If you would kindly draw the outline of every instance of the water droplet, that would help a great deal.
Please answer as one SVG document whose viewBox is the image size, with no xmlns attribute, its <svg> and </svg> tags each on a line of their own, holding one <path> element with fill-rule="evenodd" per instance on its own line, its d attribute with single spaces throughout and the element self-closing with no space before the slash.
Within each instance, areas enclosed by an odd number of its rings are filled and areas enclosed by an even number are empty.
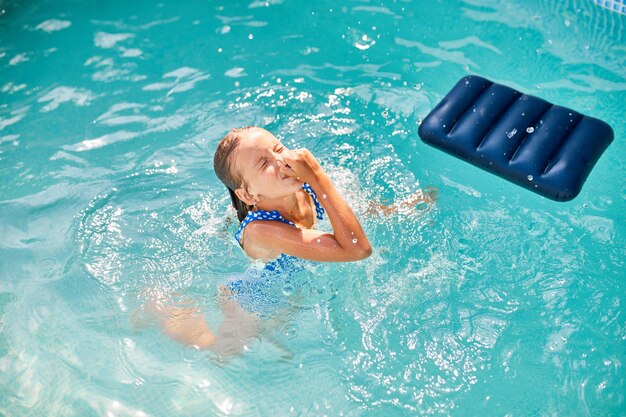
<svg viewBox="0 0 626 417">
<path fill-rule="evenodd" d="M 292 284 L 291 283 L 287 283 L 283 286 L 282 290 L 283 294 L 287 296 L 288 296 L 294 293 L 294 288 Z"/>
<path fill-rule="evenodd" d="M 507 131 L 507 136 L 509 139 L 513 137 L 517 133 L 517 129 L 515 127 L 512 131 L 508 132 Z"/>
<path fill-rule="evenodd" d="M 323 194 L 322 197 L 323 199 L 327 199 L 327 194 Z"/>
<path fill-rule="evenodd" d="M 355 239 L 352 239 L 352 243 L 355 244 L 358 242 L 357 238 L 353 238 Z"/>
<path fill-rule="evenodd" d="M 529 134 L 534 132 L 534 127 L 531 126 L 527 128 L 526 130 L 527 134 L 528 132 Z"/>
<path fill-rule="evenodd" d="M 527 178 L 530 182 L 531 181 L 534 179 L 533 175 L 528 175 Z"/>
<path fill-rule="evenodd" d="M 248 37 L 248 39 L 252 40 L 254 38 L 253 34 L 249 34 Z"/>
<path fill-rule="evenodd" d="M 284 330 L 283 329 L 283 334 L 290 339 L 292 339 L 296 337 L 297 335 L 297 330 L 291 326 Z"/>
</svg>

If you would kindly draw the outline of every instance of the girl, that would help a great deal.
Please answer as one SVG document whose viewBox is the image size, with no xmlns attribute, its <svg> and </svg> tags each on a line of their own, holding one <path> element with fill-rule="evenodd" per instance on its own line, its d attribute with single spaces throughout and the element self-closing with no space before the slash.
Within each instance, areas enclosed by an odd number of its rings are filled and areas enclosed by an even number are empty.
<svg viewBox="0 0 626 417">
<path fill-rule="evenodd" d="M 271 133 L 259 127 L 245 127 L 231 130 L 219 143 L 214 158 L 214 168 L 218 177 L 227 187 L 241 225 L 234 237 L 246 254 L 253 259 L 261 259 L 267 262 L 261 271 L 248 271 L 244 277 L 234 279 L 221 288 L 221 301 L 224 320 L 215 333 L 211 330 L 197 307 L 176 306 L 173 302 L 157 303 L 153 309 L 164 332 L 179 342 L 215 351 L 228 357 L 241 352 L 247 341 L 257 335 L 263 308 L 281 302 L 266 293 L 276 276 L 289 276 L 303 267 L 295 258 L 331 262 L 357 261 L 369 257 L 373 250 L 355 214 L 341 196 L 314 156 L 307 149 L 289 150 Z M 384 214 L 421 201 L 431 202 L 435 195 L 420 193 L 418 197 L 394 207 L 389 207 L 379 204 L 372 208 L 382 210 Z M 322 220 L 327 215 L 333 228 L 332 233 L 315 230 L 316 220 Z"/>
<path fill-rule="evenodd" d="M 228 189 L 241 225 L 235 237 L 247 255 L 256 259 L 271 259 L 283 254 L 316 261 L 356 261 L 368 257 L 372 251 L 370 244 L 357 218 L 338 192 L 314 156 L 306 149 L 290 151 L 273 135 L 265 129 L 254 127 L 247 127 L 233 130 L 222 139 L 217 148 L 214 159 L 215 172 Z M 314 229 L 316 219 L 321 219 L 325 211 L 331 223 L 334 233 L 321 232 Z"/>
</svg>

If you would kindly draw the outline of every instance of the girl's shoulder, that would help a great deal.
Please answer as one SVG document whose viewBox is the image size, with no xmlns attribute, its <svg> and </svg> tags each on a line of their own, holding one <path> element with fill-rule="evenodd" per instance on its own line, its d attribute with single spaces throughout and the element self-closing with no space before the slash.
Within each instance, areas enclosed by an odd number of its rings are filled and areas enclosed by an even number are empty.
<svg viewBox="0 0 626 417">
<path fill-rule="evenodd" d="M 282 216 L 278 210 L 257 210 L 250 211 L 242 221 L 235 235 L 237 241 L 247 255 L 257 259 L 268 259 L 276 256 L 268 246 L 268 241 L 279 236 L 288 239 L 291 233 L 299 233 L 294 230 L 299 228 L 296 224 Z M 315 210 L 315 218 L 318 220 L 323 220 L 325 211 L 312 187 L 308 184 L 304 183 L 302 188 L 311 198 L 314 204 Z"/>
<path fill-rule="evenodd" d="M 242 230 L 240 244 L 245 253 L 252 258 L 268 260 L 276 258 L 282 253 L 273 248 L 276 241 L 283 241 L 293 239 L 293 234 L 298 234 L 300 229 L 296 227 L 293 223 L 287 220 L 281 221 L 276 221 L 278 219 L 270 218 L 271 221 L 253 221 Z"/>
<path fill-rule="evenodd" d="M 254 211 L 249 211 L 246 217 L 241 222 L 238 230 L 235 234 L 235 237 L 239 244 L 243 246 L 243 235 L 246 228 L 250 223 L 258 220 L 273 221 L 278 221 L 292 226 L 295 224 L 290 221 L 286 219 L 276 210 L 269 211 L 261 210 Z"/>
</svg>

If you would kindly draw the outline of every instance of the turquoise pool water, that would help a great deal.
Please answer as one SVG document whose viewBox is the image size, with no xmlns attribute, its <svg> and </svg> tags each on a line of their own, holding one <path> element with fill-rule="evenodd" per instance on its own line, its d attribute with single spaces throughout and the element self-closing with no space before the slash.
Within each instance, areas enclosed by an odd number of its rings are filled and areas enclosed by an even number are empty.
<svg viewBox="0 0 626 417">
<path fill-rule="evenodd" d="M 595 5 L 593 0 L 423 1 L 372 2 L 364 1 L 131 2 L 111 1 L 0 1 L 0 416 L 401 416 L 405 415 L 498 416 L 626 416 L 625 377 L 626 144 L 626 16 Z M 252 124 L 265 126 L 291 146 L 311 148 L 361 217 L 375 252 L 361 263 L 312 265 L 280 290 L 288 307 L 264 320 L 262 337 L 230 362 L 174 343 L 152 326 L 140 329 L 130 323 L 149 291 L 173 292 L 198 301 L 213 325 L 221 320 L 216 294 L 220 284 L 250 264 L 231 236 L 236 229 L 225 190 L 212 173 L 212 154 L 218 139 L 231 127 Z M 473 72 L 609 122 L 617 138 L 598 162 L 578 198 L 568 203 L 554 203 L 421 144 L 416 126 L 460 77 Z M 424 186 L 437 186 L 441 197 L 434 208 L 384 217 L 365 214 L 369 200 L 394 201 Z"/>
</svg>

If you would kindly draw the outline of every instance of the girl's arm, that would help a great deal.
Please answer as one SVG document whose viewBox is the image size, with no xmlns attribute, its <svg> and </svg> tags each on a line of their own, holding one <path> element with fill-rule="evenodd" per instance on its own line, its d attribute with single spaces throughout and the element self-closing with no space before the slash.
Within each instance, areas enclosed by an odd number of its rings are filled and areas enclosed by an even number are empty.
<svg viewBox="0 0 626 417">
<path fill-rule="evenodd" d="M 295 150 L 282 155 L 291 168 L 295 176 L 308 183 L 313 189 L 317 195 L 318 199 L 325 209 L 333 229 L 333 235 L 338 245 L 345 250 L 367 258 L 372 252 L 370 243 L 359 222 L 352 210 L 341 196 L 328 176 L 323 170 L 311 152 L 306 149 Z"/>
<path fill-rule="evenodd" d="M 290 169 L 287 175 L 297 178 L 309 184 L 317 194 L 318 199 L 325 209 L 333 229 L 333 234 L 309 229 L 300 229 L 278 222 L 267 221 L 259 222 L 253 222 L 248 225 L 244 243 L 247 253 L 254 258 L 272 258 L 282 253 L 306 259 L 321 261 L 354 261 L 366 258 L 371 254 L 372 250 L 370 243 L 358 220 L 351 209 L 339 193 L 310 151 L 303 149 L 291 151 L 284 151 L 281 155 Z"/>
<path fill-rule="evenodd" d="M 379 202 L 371 201 L 367 210 L 367 214 L 376 214 L 381 213 L 385 215 L 391 215 L 397 213 L 406 213 L 416 209 L 421 203 L 428 204 L 434 203 L 438 198 L 438 188 L 429 186 L 424 190 L 418 190 L 401 202 L 390 205 L 386 205 Z"/>
</svg>

